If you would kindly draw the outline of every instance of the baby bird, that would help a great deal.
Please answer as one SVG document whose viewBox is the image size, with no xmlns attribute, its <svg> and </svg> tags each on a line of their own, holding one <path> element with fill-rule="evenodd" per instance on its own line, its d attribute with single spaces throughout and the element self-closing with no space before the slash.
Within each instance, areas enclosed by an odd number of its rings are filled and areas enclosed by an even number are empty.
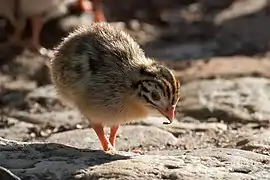
<svg viewBox="0 0 270 180">
<path fill-rule="evenodd" d="M 166 117 L 171 123 L 174 119 L 175 109 L 180 93 L 180 84 L 171 71 L 167 68 L 153 60 L 145 56 L 144 52 L 134 40 L 126 33 L 107 23 L 104 22 L 100 23 L 94 23 L 88 27 L 78 29 L 73 32 L 61 42 L 59 46 L 55 48 L 54 56 L 51 61 L 51 66 L 50 68 L 52 81 L 61 97 L 76 106 L 84 116 L 91 122 L 91 126 L 97 134 L 102 146 L 105 151 L 114 150 L 116 134 L 120 124 L 124 124 L 134 120 L 139 120 L 146 117 L 151 114 L 160 114 Z M 103 131 L 104 126 L 110 126 L 110 135 L 108 140 Z"/>
<path fill-rule="evenodd" d="M 9 40 L 12 44 L 22 46 L 25 44 L 22 41 L 21 37 L 25 29 L 26 23 L 26 19 L 30 19 L 32 30 L 32 34 L 29 45 L 30 49 L 39 53 L 43 54 L 47 52 L 45 48 L 41 46 L 40 39 L 40 35 L 45 21 L 49 19 L 53 15 L 49 14 L 52 12 L 56 14 L 58 13 L 62 13 L 63 9 L 67 4 L 66 0 L 8 0 L 10 1 L 4 0 L 0 0 L 0 15 L 8 19 L 14 27 L 14 32 Z"/>
<path fill-rule="evenodd" d="M 101 2 L 100 1 L 102 0 L 91 0 L 92 4 L 94 19 L 94 22 L 101 22 L 106 21 L 102 8 Z M 78 0 L 78 2 L 77 2 L 79 7 L 84 11 L 90 11 L 90 7 L 88 3 L 90 3 L 89 0 Z"/>
</svg>

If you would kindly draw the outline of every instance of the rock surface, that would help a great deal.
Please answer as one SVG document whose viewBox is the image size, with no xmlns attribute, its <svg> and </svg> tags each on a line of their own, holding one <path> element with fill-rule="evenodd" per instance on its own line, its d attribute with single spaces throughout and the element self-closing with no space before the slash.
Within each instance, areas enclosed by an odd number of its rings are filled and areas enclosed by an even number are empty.
<svg viewBox="0 0 270 180">
<path fill-rule="evenodd" d="M 244 56 L 235 56 L 230 58 L 226 57 L 218 57 L 210 58 L 206 61 L 207 60 L 198 60 L 191 63 L 190 67 L 184 69 L 184 70 L 175 72 L 176 76 L 180 79 L 182 83 L 203 79 L 207 79 L 222 78 L 231 79 L 237 77 L 250 76 L 263 77 L 270 78 L 270 73 L 269 71 L 270 67 L 270 63 L 269 58 L 262 58 L 258 57 L 252 58 Z M 181 65 L 181 62 L 167 61 L 166 62 L 170 67 L 175 69 L 179 69 L 178 64 Z"/>
<path fill-rule="evenodd" d="M 181 82 L 181 100 L 177 109 L 177 119 L 171 125 L 163 125 L 164 118 L 153 117 L 121 127 L 117 139 L 117 149 L 123 151 L 134 149 L 142 150 L 146 155 L 128 157 L 131 153 L 121 152 L 111 155 L 93 149 L 100 149 L 100 144 L 93 130 L 87 128 L 90 124 L 74 108 L 65 106 L 59 99 L 50 83 L 47 66 L 50 58 L 40 56 L 26 50 L 22 51 L 0 45 L 1 52 L 0 57 L 0 137 L 21 141 L 28 141 L 32 143 L 20 143 L 0 139 L 0 180 L 37 179 L 168 179 L 269 179 L 270 146 L 269 99 L 270 56 L 269 51 L 270 33 L 269 0 L 202 0 L 198 1 L 154 0 L 147 1 L 143 0 L 114 0 L 104 1 L 105 15 L 108 20 L 122 21 L 115 24 L 126 30 L 141 44 L 146 54 L 171 67 Z M 63 17 L 57 18 L 45 24 L 41 37 L 41 44 L 48 48 L 54 47 L 69 30 L 79 25 L 89 24 L 92 20 L 91 13 L 81 14 L 71 12 Z M 7 28 L 0 18 L 0 32 Z M 7 32 L 0 33 L 1 41 Z"/>
<path fill-rule="evenodd" d="M 194 82 L 189 83 L 182 87 L 181 91 L 182 99 L 179 103 L 179 113 L 199 119 L 204 120 L 211 117 L 216 119 L 230 122 L 235 121 L 247 123 L 250 122 L 259 122 L 269 124 L 270 115 L 270 105 L 268 99 L 270 99 L 270 81 L 265 78 L 259 78 L 246 77 L 242 78 L 236 78 L 232 80 L 217 79 L 213 80 L 205 80 Z"/>
<path fill-rule="evenodd" d="M 3 120 L 1 123 L 4 128 L 2 127 L 0 130 L 0 136 L 3 137 L 10 139 L 17 140 L 27 140 L 29 137 L 28 129 L 33 128 L 34 126 L 33 124 L 21 121 L 18 120 L 13 118 L 7 117 L 8 118 L 3 119 Z"/>
<path fill-rule="evenodd" d="M 118 152 L 113 154 L 100 151 L 81 149 L 53 143 L 25 143 L 6 140 L 1 138 L 0 141 L 0 151 L 1 149 L 0 162 L 1 166 L 7 168 L 19 178 L 33 180 L 37 179 L 41 180 L 50 179 L 60 180 L 73 179 L 89 180 L 98 179 L 117 179 L 121 180 L 130 179 L 177 179 L 264 179 L 270 179 L 270 169 L 269 156 L 262 155 L 251 152 L 241 150 L 223 149 L 212 149 L 198 150 L 193 152 L 181 151 L 160 151 L 155 153 L 144 155 L 137 155 L 124 152 Z"/>
<path fill-rule="evenodd" d="M 267 132 L 256 134 L 251 136 L 251 135 L 245 137 L 238 141 L 236 145 L 237 147 L 242 149 L 251 151 L 259 153 L 269 155 L 270 157 L 270 131 L 265 131 Z"/>
</svg>

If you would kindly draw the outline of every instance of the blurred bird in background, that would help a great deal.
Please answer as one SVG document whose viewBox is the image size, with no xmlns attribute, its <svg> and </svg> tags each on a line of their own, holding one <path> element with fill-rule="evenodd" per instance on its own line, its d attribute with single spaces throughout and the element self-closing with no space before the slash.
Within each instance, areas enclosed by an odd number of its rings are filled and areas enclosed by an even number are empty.
<svg viewBox="0 0 270 180">
<path fill-rule="evenodd" d="M 30 50 L 38 53 L 44 55 L 48 55 L 49 51 L 42 46 L 40 42 L 40 37 L 41 31 L 45 22 L 56 15 L 56 14 L 63 13 L 67 10 L 67 5 L 72 3 L 72 0 L 8 0 L 0 0 L 0 15 L 6 18 L 11 23 L 14 28 L 13 33 L 8 39 L 8 40 L 11 45 L 23 47 L 27 46 Z M 104 15 L 101 4 L 100 0 L 92 0 L 91 2 L 88 0 L 74 0 L 73 3 L 76 3 L 79 9 L 84 12 L 89 12 L 93 11 L 94 21 L 97 22 L 106 21 Z M 30 21 L 32 34 L 28 43 L 24 43 L 22 39 L 22 35 L 25 29 L 26 23 L 29 18 Z"/>
<path fill-rule="evenodd" d="M 92 4 L 91 4 L 89 0 L 77 0 L 78 5 L 79 9 L 81 9 L 83 11 L 88 12 L 92 10 L 93 10 L 94 20 L 95 22 L 99 22 L 106 21 L 103 10 L 102 11 L 102 7 L 101 0 L 91 0 Z"/>
<path fill-rule="evenodd" d="M 13 33 L 8 39 L 9 43 L 16 46 L 27 46 L 31 50 L 39 53 L 43 55 L 47 54 L 47 50 L 43 47 L 40 42 L 40 34 L 42 29 L 45 22 L 56 14 L 64 11 L 67 1 L 65 0 L 8 0 L 10 1 L 4 0 L 0 0 L 0 15 L 8 19 L 14 28 Z M 30 19 L 32 34 L 27 44 L 24 43 L 22 39 L 22 35 L 25 29 L 27 19 Z"/>
</svg>

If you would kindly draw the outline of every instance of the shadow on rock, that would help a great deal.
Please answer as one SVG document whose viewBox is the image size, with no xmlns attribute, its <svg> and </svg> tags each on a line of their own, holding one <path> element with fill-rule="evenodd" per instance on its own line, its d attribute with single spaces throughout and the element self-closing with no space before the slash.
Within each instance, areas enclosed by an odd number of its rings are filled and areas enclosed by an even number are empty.
<svg viewBox="0 0 270 180">
<path fill-rule="evenodd" d="M 0 179 L 5 180 L 20 180 L 20 178 L 15 175 L 7 169 L 2 167 L 0 167 Z"/>
<path fill-rule="evenodd" d="M 29 179 L 46 179 L 46 177 L 52 179 L 66 179 L 73 176 L 80 170 L 107 163 L 114 161 L 128 159 L 131 157 L 117 154 L 106 153 L 100 150 L 94 150 L 78 149 L 74 147 L 71 147 L 60 144 L 52 143 L 19 143 L 12 141 L 1 139 L 0 152 L 1 150 L 0 166 L 7 168 L 19 177 L 23 177 Z"/>
</svg>

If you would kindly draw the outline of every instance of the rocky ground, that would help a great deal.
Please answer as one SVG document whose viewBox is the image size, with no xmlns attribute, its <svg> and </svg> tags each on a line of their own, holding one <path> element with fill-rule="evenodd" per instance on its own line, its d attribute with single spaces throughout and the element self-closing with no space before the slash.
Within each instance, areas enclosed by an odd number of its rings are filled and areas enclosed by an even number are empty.
<svg viewBox="0 0 270 180">
<path fill-rule="evenodd" d="M 270 18 L 267 0 L 224 0 L 220 1 L 202 0 L 197 2 L 183 4 L 178 8 L 163 10 L 160 16 L 154 17 L 148 21 L 141 16 L 137 17 L 135 11 L 130 19 L 136 17 L 141 21 L 123 19 L 115 12 L 108 8 L 107 13 L 113 15 L 112 21 L 123 21 L 127 23 L 116 23 L 129 32 L 143 47 L 147 55 L 154 57 L 174 70 L 176 75 L 182 81 L 181 92 L 181 97 L 177 110 L 176 120 L 171 125 L 163 125 L 164 118 L 153 117 L 121 127 L 117 137 L 117 148 L 120 152 L 112 155 L 100 151 L 100 145 L 94 132 L 89 126 L 88 122 L 73 108 L 65 106 L 59 99 L 51 85 L 46 64 L 49 59 L 26 51 L 11 49 L 2 44 L 1 48 L 0 69 L 0 140 L 0 167 L 0 179 L 76 179 L 221 179 L 270 179 L 270 58 L 269 54 L 270 30 Z M 88 15 L 68 15 L 47 23 L 42 36 L 43 42 L 46 47 L 51 47 L 75 25 L 87 23 Z M 135 155 L 127 151 L 138 149 L 143 151 L 145 155 Z M 119 7 L 119 12 L 123 11 L 123 2 Z M 9 170 L 16 175 L 12 176 Z M 51 36 L 53 31 L 56 36 Z"/>
</svg>

